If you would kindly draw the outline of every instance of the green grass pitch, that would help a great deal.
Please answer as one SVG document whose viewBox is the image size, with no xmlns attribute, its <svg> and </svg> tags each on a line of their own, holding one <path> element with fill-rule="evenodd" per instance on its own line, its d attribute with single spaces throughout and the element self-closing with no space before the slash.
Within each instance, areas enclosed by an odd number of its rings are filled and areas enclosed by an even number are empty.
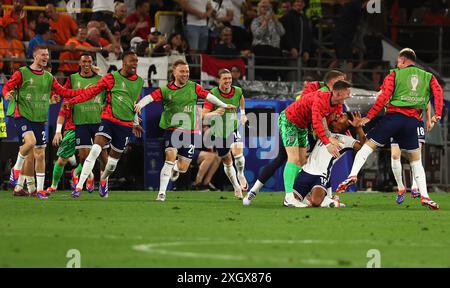
<svg viewBox="0 0 450 288">
<path fill-rule="evenodd" d="M 393 193 L 349 193 L 341 195 L 341 201 L 349 206 L 341 209 L 309 209 L 283 208 L 281 204 L 284 193 L 260 193 L 250 207 L 243 207 L 240 201 L 235 199 L 232 192 L 169 192 L 165 203 L 155 202 L 156 192 L 121 192 L 111 191 L 108 199 L 102 199 L 96 194 L 83 193 L 79 199 L 71 199 L 69 192 L 65 191 L 53 195 L 46 201 L 30 198 L 13 198 L 9 192 L 0 192 L 0 267 L 65 267 L 70 258 L 65 256 L 70 248 L 80 250 L 81 267 L 365 267 L 371 258 L 367 254 L 371 248 L 380 251 L 381 267 L 450 267 L 450 194 L 431 194 L 432 198 L 441 205 L 441 211 L 432 211 L 420 205 L 419 200 L 407 198 L 403 205 L 396 205 Z"/>
</svg>

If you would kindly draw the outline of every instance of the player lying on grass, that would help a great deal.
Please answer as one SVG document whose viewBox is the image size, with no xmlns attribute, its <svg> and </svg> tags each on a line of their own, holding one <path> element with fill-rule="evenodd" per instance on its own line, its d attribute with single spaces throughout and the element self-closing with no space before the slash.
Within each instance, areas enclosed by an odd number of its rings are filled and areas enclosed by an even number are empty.
<svg viewBox="0 0 450 288">
<path fill-rule="evenodd" d="M 366 140 L 366 138 L 361 124 L 362 120 L 360 113 L 356 112 L 351 113 L 347 112 L 339 115 L 333 120 L 329 124 L 330 131 L 332 136 L 340 141 L 340 154 L 337 158 L 331 154 L 321 140 L 318 141 L 309 156 L 307 162 L 298 176 L 294 184 L 294 193 L 299 197 L 302 202 L 310 207 L 341 207 L 339 197 L 330 198 L 327 194 L 327 188 L 330 181 L 330 176 L 331 170 L 334 164 L 345 152 L 353 150 L 359 151 Z M 350 136 L 344 135 L 351 126 L 355 128 L 359 141 Z"/>
</svg>

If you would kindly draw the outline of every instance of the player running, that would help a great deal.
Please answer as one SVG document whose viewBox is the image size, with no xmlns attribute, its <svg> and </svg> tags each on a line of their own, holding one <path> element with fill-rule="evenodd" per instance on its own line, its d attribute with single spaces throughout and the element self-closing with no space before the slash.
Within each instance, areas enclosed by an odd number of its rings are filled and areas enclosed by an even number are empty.
<svg viewBox="0 0 450 288">
<path fill-rule="evenodd" d="M 102 91 L 106 91 L 106 104 L 103 108 L 101 115 L 101 122 L 94 139 L 94 143 L 84 163 L 79 181 L 71 195 L 74 199 L 79 197 L 85 182 L 91 173 L 97 159 L 101 153 L 106 144 L 110 144 L 111 150 L 104 170 L 100 178 L 99 193 L 100 197 L 104 198 L 108 197 L 108 178 L 115 170 L 118 162 L 129 140 L 133 133 L 140 138 L 143 129 L 139 126 L 137 115 L 134 111 L 134 106 L 140 96 L 144 81 L 141 77 L 136 74 L 138 62 L 138 56 L 132 51 L 123 53 L 122 64 L 122 69 L 105 75 L 100 79 L 96 85 L 85 89 L 85 93 L 76 97 L 69 99 L 70 103 L 75 104 L 84 102 L 98 96 Z M 92 119 L 83 116 L 77 120 L 74 113 L 74 121 L 80 121 L 85 125 L 91 121 L 96 121 L 97 113 L 92 113 Z M 73 108 L 83 110 L 82 106 L 79 108 Z M 90 137 L 90 132 L 85 136 Z M 74 81 L 72 85 L 78 82 Z"/>
<path fill-rule="evenodd" d="M 401 150 L 395 140 L 391 140 L 391 167 L 397 184 L 398 190 L 396 201 L 397 204 L 403 204 L 405 197 L 406 189 L 403 183 L 401 157 Z M 419 147 L 421 152 L 425 142 L 425 125 L 424 120 L 419 121 L 419 125 L 417 128 L 417 132 L 419 143 Z M 434 124 L 431 123 L 431 105 L 429 101 L 426 110 L 426 127 L 426 132 L 430 132 Z M 416 181 L 414 177 L 412 177 L 411 194 L 411 198 L 416 198 L 420 197 L 420 192 L 418 191 L 418 187 Z"/>
<path fill-rule="evenodd" d="M 80 164 L 72 173 L 72 184 L 74 188 L 77 184 L 78 180 L 78 176 L 81 172 L 83 163 L 88 155 L 97 131 L 101 121 L 101 112 L 103 108 L 105 100 L 105 92 L 102 92 L 94 98 L 88 101 L 74 105 L 66 101 L 62 105 L 58 120 L 54 143 L 58 145 L 62 138 L 61 129 L 61 124 L 66 118 L 65 130 L 65 134 L 57 153 L 59 157 L 54 166 L 53 172 L 52 185 L 47 189 L 47 193 L 56 191 L 58 183 L 63 173 L 64 167 L 68 160 L 74 155 L 77 149 L 80 160 Z M 86 53 L 81 55 L 79 62 L 80 72 L 70 75 L 64 86 L 69 89 L 73 87 L 79 89 L 94 86 L 102 78 L 93 70 L 93 58 L 91 54 Z M 88 192 L 93 192 L 94 188 L 94 177 L 92 172 L 86 183 L 86 188 Z M 108 156 L 105 148 L 101 154 L 102 171 Z"/>
<path fill-rule="evenodd" d="M 243 205 L 249 205 L 252 200 L 268 180 L 274 175 L 275 171 L 279 168 L 285 163 L 287 159 L 287 155 L 286 151 L 283 147 L 283 141 L 281 135 L 279 135 L 279 151 L 275 159 L 271 160 L 269 164 L 264 167 L 250 191 L 243 200 Z M 339 71 L 335 70 L 331 70 L 325 74 L 324 82 L 315 81 L 313 82 L 309 82 L 304 88 L 302 93 L 298 98 L 297 102 L 300 100 L 302 95 L 306 95 L 310 93 L 315 92 L 319 90 L 326 91 L 331 91 L 329 87 L 333 87 L 336 82 L 340 80 L 345 80 L 345 74 Z"/>
<path fill-rule="evenodd" d="M 43 199 L 47 198 L 44 188 L 45 174 L 46 121 L 48 121 L 48 110 L 52 96 L 53 102 L 57 102 L 53 95 L 72 97 L 80 93 L 80 91 L 67 89 L 61 86 L 53 76 L 49 72 L 43 69 L 47 66 L 49 58 L 49 53 L 47 48 L 38 45 L 33 48 L 33 54 L 34 62 L 29 66 L 20 67 L 5 84 L 2 91 L 5 99 L 11 100 L 8 107 L 7 115 L 14 118 L 15 124 L 19 133 L 19 139 L 22 139 L 23 145 L 20 147 L 16 163 L 11 171 L 10 182 L 12 186 L 24 182 L 24 176 L 20 173 L 26 158 L 34 149 L 36 177 L 37 179 L 37 197 Z M 16 187 L 15 190 L 22 188 Z"/>
<path fill-rule="evenodd" d="M 211 141 L 215 144 L 219 157 L 221 157 L 225 173 L 233 185 L 235 196 L 239 199 L 243 198 L 242 192 L 248 185 L 244 175 L 245 159 L 243 155 L 243 144 L 238 129 L 239 123 L 237 113 L 234 109 L 228 110 L 213 104 L 206 100 L 203 107 L 202 115 L 204 119 L 203 125 L 212 126 L 209 130 L 212 137 Z M 218 73 L 219 86 L 212 89 L 211 93 L 223 102 L 235 106 L 241 106 L 241 124 L 244 125 L 247 120 L 245 114 L 245 109 L 242 108 L 245 102 L 242 89 L 236 86 L 232 86 L 232 77 L 231 72 L 227 69 L 221 69 Z M 231 152 L 233 153 L 238 171 L 237 176 L 233 164 L 233 159 Z"/>
<path fill-rule="evenodd" d="M 233 105 L 224 103 L 195 82 L 189 80 L 189 66 L 184 60 L 178 60 L 173 63 L 173 71 L 174 81 L 172 81 L 165 86 L 157 89 L 150 94 L 141 99 L 135 107 L 136 112 L 140 113 L 141 109 L 150 103 L 156 101 L 162 101 L 164 108 L 160 122 L 160 127 L 165 130 L 165 162 L 161 170 L 160 179 L 160 188 L 156 201 L 165 201 L 167 186 L 170 180 L 175 181 L 178 177 L 180 173 L 185 173 L 188 169 L 193 156 L 195 147 L 194 142 L 194 135 L 200 135 L 200 129 L 196 119 L 196 108 L 197 98 L 204 98 L 216 106 L 229 109 L 236 109 Z"/>
<path fill-rule="evenodd" d="M 426 109 L 431 90 L 435 98 L 435 114 L 431 119 L 432 125 L 441 119 L 443 103 L 443 92 L 436 78 L 430 73 L 415 66 L 416 56 L 415 52 L 408 47 L 400 51 L 397 60 L 397 70 L 392 71 L 384 80 L 382 93 L 378 97 L 375 103 L 363 120 L 363 125 L 367 123 L 388 103 L 386 114 L 375 127 L 368 133 L 367 137 L 370 141 L 366 142 L 362 148 L 356 155 L 349 177 L 339 185 L 337 192 L 342 192 L 357 181 L 357 175 L 366 161 L 369 155 L 379 147 L 389 144 L 391 136 L 398 144 L 400 149 L 406 150 L 412 171 L 418 185 L 422 204 L 434 210 L 439 210 L 439 204 L 430 199 L 427 190 L 425 170 L 422 165 L 417 132 L 417 128 L 421 119 L 422 110 Z"/>
<path fill-rule="evenodd" d="M 298 193 L 301 201 L 311 207 L 333 207 L 340 208 L 341 204 L 337 195 L 333 198 L 327 196 L 327 188 L 329 185 L 331 174 L 331 170 L 335 162 L 347 151 L 354 150 L 359 151 L 366 140 L 365 134 L 361 124 L 362 119 L 359 112 L 350 113 L 348 112 L 337 115 L 336 119 L 331 121 L 329 126 L 332 136 L 340 141 L 340 156 L 336 157 L 329 153 L 321 140 L 318 140 L 307 161 L 297 178 L 294 185 L 294 191 Z M 349 129 L 350 125 L 355 127 L 359 141 L 349 136 L 343 134 Z"/>
</svg>

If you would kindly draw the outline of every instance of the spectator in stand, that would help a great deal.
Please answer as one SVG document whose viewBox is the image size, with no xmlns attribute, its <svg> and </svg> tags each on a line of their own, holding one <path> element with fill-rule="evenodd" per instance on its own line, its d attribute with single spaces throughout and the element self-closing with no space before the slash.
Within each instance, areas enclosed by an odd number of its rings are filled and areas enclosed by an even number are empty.
<svg viewBox="0 0 450 288">
<path fill-rule="evenodd" d="M 243 16 L 241 11 L 244 9 L 245 0 L 230 0 L 231 4 L 231 9 L 233 14 L 233 18 L 230 22 L 233 33 L 234 44 L 235 44 L 238 51 L 249 49 L 251 46 L 251 36 L 244 27 L 243 22 L 242 24 L 241 17 Z"/>
<path fill-rule="evenodd" d="M 240 80 L 242 80 L 242 72 L 239 66 L 232 66 L 230 70 L 231 71 L 232 81 L 232 85 L 234 86 L 241 87 L 241 85 L 237 82 Z"/>
<path fill-rule="evenodd" d="M 113 16 L 115 11 L 114 6 L 114 0 L 93 0 L 92 5 L 92 9 L 93 13 L 91 19 L 91 20 L 95 21 L 104 22 L 109 27 L 113 27 L 114 23 L 114 19 Z"/>
<path fill-rule="evenodd" d="M 168 54 L 170 46 L 168 44 L 166 37 L 161 34 L 155 27 L 151 27 L 150 33 L 148 37 L 148 44 L 145 50 L 145 55 L 149 55 L 152 57 L 157 57 L 169 55 Z"/>
<path fill-rule="evenodd" d="M 189 51 L 189 49 L 186 41 L 183 37 L 181 33 L 177 32 L 174 33 L 169 36 L 168 40 L 168 44 L 166 48 L 168 52 L 169 58 L 169 67 L 171 67 L 171 64 L 175 62 L 176 60 L 181 59 L 185 61 L 186 63 L 186 55 Z"/>
<path fill-rule="evenodd" d="M 233 18 L 233 11 L 231 5 L 231 0 L 213 0 L 211 3 L 213 10 L 213 12 L 211 16 L 208 20 L 209 36 L 212 42 L 209 43 L 213 45 L 211 47 L 215 46 L 220 33 L 223 28 L 231 25 L 230 22 Z"/>
<path fill-rule="evenodd" d="M 184 12 L 186 12 L 186 16 L 185 35 L 189 43 L 190 51 L 193 54 L 206 51 L 208 47 L 208 33 L 207 18 L 211 17 L 213 10 L 211 3 L 207 0 L 178 0 L 179 5 Z"/>
<path fill-rule="evenodd" d="M 271 66 L 281 66 L 282 64 L 279 59 L 273 58 L 271 57 L 281 57 L 282 53 L 280 47 L 280 39 L 285 33 L 284 26 L 279 22 L 275 13 L 273 13 L 272 6 L 268 0 L 261 0 L 258 4 L 257 11 L 258 9 L 258 17 L 253 20 L 251 25 L 251 29 L 253 36 L 253 53 L 258 57 L 256 60 L 256 65 Z M 282 75 L 280 73 L 265 69 L 264 70 L 258 69 L 256 73 L 261 80 L 278 80 L 276 79 Z"/>
<path fill-rule="evenodd" d="M 346 62 L 344 70 L 348 71 L 354 68 L 353 59 L 353 41 L 355 37 L 357 29 L 360 23 L 363 8 L 366 7 L 368 0 L 353 0 L 351 1 L 343 1 L 343 7 L 342 5 L 340 16 L 336 18 L 335 28 L 332 33 L 334 46 L 336 51 L 336 59 L 331 63 L 330 68 L 337 68 L 341 62 Z M 347 80 L 351 82 L 351 72 L 347 72 Z"/>
<path fill-rule="evenodd" d="M 121 51 L 120 39 L 115 36 L 106 24 L 105 22 L 94 21 L 90 21 L 87 25 L 88 33 L 87 41 L 94 47 L 106 47 L 112 44 L 112 48 L 117 57 L 118 57 Z M 101 53 L 107 57 L 108 57 L 108 53 L 105 50 Z M 91 30 L 90 32 L 91 28 L 96 28 Z"/>
<path fill-rule="evenodd" d="M 18 30 L 19 24 L 13 19 L 8 17 L 4 17 L 2 23 L 3 21 L 4 33 L 4 37 L 0 38 L 0 68 L 2 68 L 4 73 L 8 75 L 12 75 L 14 71 L 22 66 L 26 65 L 25 60 L 25 49 L 23 44 L 19 39 Z M 2 60 L 6 58 L 10 60 Z"/>
<path fill-rule="evenodd" d="M 114 35 L 118 38 L 120 38 L 120 42 L 122 47 L 125 51 L 130 49 L 130 44 L 132 30 L 135 28 L 126 24 L 127 12 L 127 7 L 124 3 L 120 2 L 116 2 L 115 5 L 114 24 L 111 30 Z"/>
<path fill-rule="evenodd" d="M 62 62 L 59 67 L 59 71 L 63 73 L 66 76 L 77 72 L 79 67 L 78 62 L 82 52 L 90 52 L 92 53 L 101 52 L 105 50 L 111 53 L 114 49 L 111 44 L 105 47 L 94 47 L 86 41 L 87 39 L 87 27 L 79 27 L 76 37 L 71 38 L 67 41 L 66 46 L 71 46 L 73 42 L 77 50 L 73 52 L 65 51 L 60 54 L 60 60 L 64 62 Z"/>
<path fill-rule="evenodd" d="M 139 37 L 144 40 L 147 39 L 150 32 L 151 23 L 151 19 L 149 15 L 149 5 L 148 1 L 142 0 L 136 0 L 136 11 L 132 14 L 126 18 L 126 24 L 130 26 L 132 30 L 130 38 Z"/>
<path fill-rule="evenodd" d="M 54 41 L 59 45 L 65 45 L 70 38 L 74 36 L 77 32 L 77 24 L 70 15 L 63 13 L 58 13 L 54 5 L 52 4 L 47 4 L 45 12 L 47 17 L 49 18 L 49 23 L 51 28 L 56 30 Z"/>
<path fill-rule="evenodd" d="M 277 11 L 277 16 L 280 18 L 286 15 L 292 8 L 291 0 L 283 0 L 280 7 Z"/>
<path fill-rule="evenodd" d="M 221 32 L 220 35 L 220 41 L 216 46 L 212 52 L 212 55 L 216 55 L 219 58 L 230 58 L 247 57 L 251 54 L 250 50 L 243 50 L 239 52 L 236 47 L 233 43 L 233 37 L 232 29 L 229 27 L 224 27 Z"/>
<path fill-rule="evenodd" d="M 36 26 L 36 35 L 29 42 L 27 53 L 27 58 L 33 58 L 33 51 L 34 47 L 38 45 L 46 47 L 51 51 L 58 51 L 65 50 L 74 51 L 75 47 L 73 43 L 69 46 L 65 46 L 57 45 L 53 39 L 56 32 L 56 30 L 52 29 L 48 23 L 41 23 Z"/>
<path fill-rule="evenodd" d="M 293 58 L 297 58 L 301 56 L 305 62 L 309 60 L 311 46 L 312 42 L 312 33 L 310 25 L 308 20 L 304 13 L 305 4 L 304 0 L 295 0 L 292 4 L 292 8 L 287 13 L 281 20 L 286 33 L 283 36 L 281 40 L 281 48 L 288 51 Z"/>
<path fill-rule="evenodd" d="M 12 19 L 17 23 L 18 27 L 17 31 L 18 35 L 18 40 L 23 41 L 27 41 L 31 38 L 29 34 L 27 33 L 28 31 L 28 23 L 27 14 L 25 10 L 23 8 L 25 4 L 25 0 L 14 0 L 12 6 L 13 4 L 13 9 L 7 10 L 4 15 L 4 18 L 10 18 Z"/>
</svg>

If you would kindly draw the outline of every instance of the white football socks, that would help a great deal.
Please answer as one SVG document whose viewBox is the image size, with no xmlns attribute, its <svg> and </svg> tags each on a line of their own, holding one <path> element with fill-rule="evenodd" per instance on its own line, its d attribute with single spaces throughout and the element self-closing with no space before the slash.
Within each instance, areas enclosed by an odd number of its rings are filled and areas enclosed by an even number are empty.
<svg viewBox="0 0 450 288">
<path fill-rule="evenodd" d="M 365 143 L 362 148 L 357 153 L 355 157 L 353 165 L 350 173 L 349 176 L 357 176 L 359 172 L 365 163 L 367 159 L 374 150 L 369 146 Z"/>
<path fill-rule="evenodd" d="M 426 176 L 425 171 L 422 165 L 421 159 L 416 161 L 414 161 L 410 162 L 410 165 L 413 172 L 413 175 L 418 185 L 419 191 L 421 195 L 421 197 L 428 198 L 429 198 L 428 191 L 427 193 Z"/>
<path fill-rule="evenodd" d="M 159 193 L 165 194 L 167 189 L 168 184 L 172 173 L 172 169 L 174 168 L 174 162 L 166 161 L 165 161 L 164 165 L 161 170 L 160 175 L 160 184 Z"/>
<path fill-rule="evenodd" d="M 76 189 L 82 189 L 86 180 L 87 180 L 93 169 L 95 165 L 96 160 L 100 154 L 102 150 L 99 144 L 94 144 L 92 147 L 88 156 L 83 164 L 83 168 L 80 177 L 79 181 L 76 187 Z"/>
<path fill-rule="evenodd" d="M 403 183 L 402 174 L 402 167 L 401 160 L 399 159 L 395 159 L 391 157 L 391 165 L 395 180 L 396 180 L 397 186 L 399 191 L 404 190 L 405 190 L 405 187 Z"/>
</svg>

